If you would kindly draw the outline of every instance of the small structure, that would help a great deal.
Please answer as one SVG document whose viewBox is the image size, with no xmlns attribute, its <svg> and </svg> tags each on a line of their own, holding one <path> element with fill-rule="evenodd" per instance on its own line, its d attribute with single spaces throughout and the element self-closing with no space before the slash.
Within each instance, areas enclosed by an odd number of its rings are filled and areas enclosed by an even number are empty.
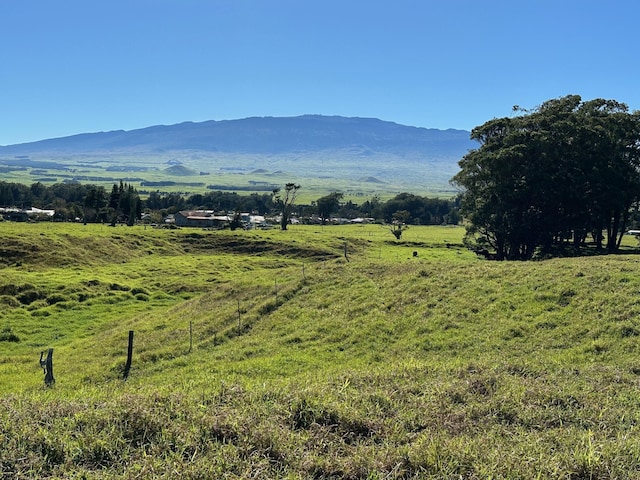
<svg viewBox="0 0 640 480">
<path fill-rule="evenodd" d="M 368 217 L 364 218 L 362 217 L 358 217 L 353 219 L 352 220 L 351 218 L 350 223 L 355 224 L 367 224 L 372 223 L 376 220 L 373 218 Z"/>
<path fill-rule="evenodd" d="M 272 225 L 268 222 L 264 216 L 250 213 L 244 213 L 244 212 L 240 214 L 240 219 L 245 230 L 260 229 L 266 229 L 271 228 Z"/>
<path fill-rule="evenodd" d="M 49 209 L 41 209 L 33 207 L 24 211 L 31 217 L 33 216 L 52 217 L 55 215 L 55 210 Z"/>
<path fill-rule="evenodd" d="M 228 226 L 232 219 L 229 215 L 216 215 L 214 211 L 204 210 L 196 210 L 192 211 L 181 211 L 175 214 L 175 225 L 179 227 L 189 227 L 212 228 L 224 228 Z"/>
<path fill-rule="evenodd" d="M 46 210 L 33 207 L 28 209 L 10 208 L 0 208 L 0 214 L 5 220 L 21 222 L 25 222 L 31 219 L 51 219 L 55 214 L 55 210 Z"/>
</svg>

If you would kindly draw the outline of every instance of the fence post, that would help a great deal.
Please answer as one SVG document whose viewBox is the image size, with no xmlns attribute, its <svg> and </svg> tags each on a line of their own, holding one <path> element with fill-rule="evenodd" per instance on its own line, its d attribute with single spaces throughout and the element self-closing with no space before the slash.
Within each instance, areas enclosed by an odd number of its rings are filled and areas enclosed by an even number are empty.
<svg viewBox="0 0 640 480">
<path fill-rule="evenodd" d="M 190 339 L 189 354 L 192 350 L 193 342 L 193 334 L 192 325 L 192 321 L 190 321 L 189 324 L 189 339 Z"/>
<path fill-rule="evenodd" d="M 53 373 L 53 358 L 52 360 L 53 352 L 53 348 L 48 349 L 46 360 L 45 358 L 43 361 L 44 351 L 41 352 L 40 357 L 40 365 L 43 369 L 45 374 L 44 382 L 47 387 L 51 387 L 55 383 L 55 379 Z"/>
<path fill-rule="evenodd" d="M 126 380 L 128 377 L 130 372 L 132 361 L 133 343 L 134 333 L 133 329 L 129 331 L 128 344 L 127 359 L 124 370 L 123 376 L 123 380 Z"/>
</svg>

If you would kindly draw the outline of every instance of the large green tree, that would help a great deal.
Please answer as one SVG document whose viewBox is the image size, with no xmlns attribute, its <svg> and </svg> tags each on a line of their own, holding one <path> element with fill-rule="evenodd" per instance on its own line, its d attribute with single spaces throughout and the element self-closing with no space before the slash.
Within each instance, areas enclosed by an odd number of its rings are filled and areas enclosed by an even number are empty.
<svg viewBox="0 0 640 480">
<path fill-rule="evenodd" d="M 638 113 L 629 113 L 626 105 L 613 101 L 600 99 L 584 102 L 576 94 L 548 101 L 530 112 L 519 109 L 515 117 L 495 119 L 473 129 L 471 137 L 480 143 L 479 148 L 471 151 L 460 161 L 460 171 L 451 181 L 462 188 L 461 211 L 467 220 L 469 236 L 493 249 L 498 259 L 529 259 L 537 249 L 547 250 L 570 239 L 576 245 L 581 245 L 589 232 L 599 247 L 606 239 L 606 249 L 614 252 L 619 246 L 631 206 L 638 200 L 640 192 L 639 158 L 640 120 Z"/>
</svg>

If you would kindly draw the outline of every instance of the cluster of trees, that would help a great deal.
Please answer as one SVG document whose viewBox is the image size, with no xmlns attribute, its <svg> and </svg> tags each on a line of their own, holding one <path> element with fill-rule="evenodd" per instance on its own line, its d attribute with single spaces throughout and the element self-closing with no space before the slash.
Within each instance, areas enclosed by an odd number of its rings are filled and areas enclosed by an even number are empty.
<svg viewBox="0 0 640 480">
<path fill-rule="evenodd" d="M 375 210 L 380 218 L 389 223 L 400 217 L 405 219 L 405 223 L 420 225 L 459 224 L 458 205 L 458 199 L 453 200 L 423 197 L 407 193 L 402 193 L 382 204 Z M 408 212 L 403 216 L 398 214 L 398 212 Z"/>
<path fill-rule="evenodd" d="M 401 193 L 383 203 L 378 196 L 368 200 L 359 206 L 349 202 L 341 203 L 343 194 L 339 192 L 333 192 L 328 195 L 320 198 L 310 205 L 324 223 L 334 214 L 348 218 L 361 217 L 367 217 L 382 221 L 388 224 L 399 223 L 415 225 L 427 225 L 458 224 L 460 219 L 458 211 L 459 205 L 458 199 L 442 199 L 425 197 L 407 193 Z"/>
<path fill-rule="evenodd" d="M 222 191 L 212 191 L 204 194 L 195 194 L 186 197 L 178 193 L 171 193 L 151 192 L 148 197 L 144 202 L 145 209 L 155 211 L 165 211 L 169 213 L 174 213 L 181 210 L 185 210 L 197 208 L 202 209 L 220 211 L 232 211 L 255 212 L 261 215 L 265 215 L 273 209 L 272 195 L 266 194 L 260 194 L 240 195 L 236 192 Z"/>
<path fill-rule="evenodd" d="M 114 184 L 109 199 L 108 207 L 113 213 L 111 223 L 113 227 L 118 222 L 124 222 L 130 226 L 134 225 L 136 220 L 140 219 L 142 212 L 142 203 L 136 189 L 132 185 L 121 182 L 119 186 Z"/>
<path fill-rule="evenodd" d="M 110 194 L 103 186 L 85 185 L 78 183 L 61 183 L 48 186 L 38 182 L 29 186 L 17 183 L 0 182 L 0 206 L 23 208 L 35 207 L 55 210 L 54 220 L 67 220 L 82 219 L 88 222 L 125 222 L 131 225 L 142 215 L 143 203 L 136 189 L 131 185 L 126 183 L 114 184 Z"/>
<path fill-rule="evenodd" d="M 495 119 L 473 129 L 471 137 L 480 142 L 480 147 L 469 152 L 460 162 L 460 171 L 451 181 L 462 188 L 460 199 L 460 212 L 468 222 L 468 238 L 476 247 L 493 249 L 497 259 L 530 259 L 537 252 L 550 252 L 569 243 L 577 247 L 585 245 L 588 235 L 597 248 L 613 252 L 618 250 L 622 236 L 640 197 L 640 116 L 638 112 L 630 113 L 626 105 L 615 101 L 600 99 L 584 102 L 576 94 L 545 102 L 534 110 L 513 109 L 519 113 L 513 117 Z"/>
<path fill-rule="evenodd" d="M 0 206 L 25 208 L 34 207 L 56 210 L 55 220 L 70 220 L 81 219 L 86 222 L 114 223 L 121 222 L 131 225 L 145 212 L 152 214 L 153 221 L 159 222 L 164 216 L 183 210 L 202 209 L 229 212 L 253 212 L 260 215 L 281 214 L 281 218 L 287 219 L 292 215 L 308 218 L 316 216 L 324 223 L 335 217 L 351 218 L 364 217 L 391 224 L 401 220 L 403 224 L 458 224 L 457 200 L 436 199 L 405 193 L 400 194 L 387 201 L 382 201 L 377 196 L 358 205 L 349 200 L 344 202 L 342 192 L 333 192 L 305 205 L 294 203 L 301 185 L 292 183 L 268 194 L 240 195 L 234 192 L 214 191 L 186 196 L 175 192 L 169 193 L 151 192 L 146 199 L 142 199 L 133 185 L 121 182 L 109 191 L 102 186 L 67 183 L 55 184 L 48 186 L 38 182 L 28 186 L 23 184 L 0 182 Z"/>
</svg>

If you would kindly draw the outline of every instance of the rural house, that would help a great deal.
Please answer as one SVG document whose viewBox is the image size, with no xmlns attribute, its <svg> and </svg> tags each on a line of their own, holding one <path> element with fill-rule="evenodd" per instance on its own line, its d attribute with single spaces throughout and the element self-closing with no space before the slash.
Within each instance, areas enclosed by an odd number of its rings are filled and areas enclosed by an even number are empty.
<svg viewBox="0 0 640 480">
<path fill-rule="evenodd" d="M 195 210 L 193 211 L 181 211 L 175 214 L 175 225 L 181 227 L 219 228 L 223 228 L 229 225 L 231 218 L 227 215 L 216 215 L 214 211 L 204 210 Z"/>
</svg>

